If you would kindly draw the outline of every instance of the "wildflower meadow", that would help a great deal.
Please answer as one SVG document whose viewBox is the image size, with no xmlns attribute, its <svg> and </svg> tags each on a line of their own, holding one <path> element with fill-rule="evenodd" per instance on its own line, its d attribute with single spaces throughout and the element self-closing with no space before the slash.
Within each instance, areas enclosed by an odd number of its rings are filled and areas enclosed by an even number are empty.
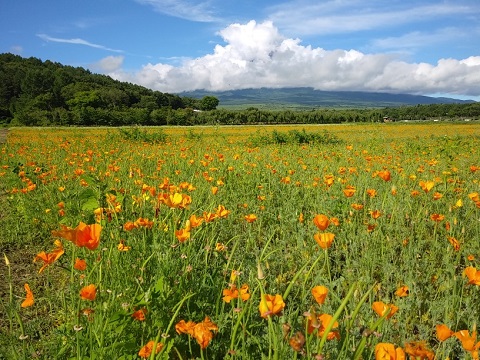
<svg viewBox="0 0 480 360">
<path fill-rule="evenodd" d="M 477 333 L 480 317 L 480 123 L 433 123 L 263 127 L 69 128 L 12 128 L 0 149 L 0 257 L 0 359 L 452 359 L 479 359 L 480 345 Z"/>
</svg>

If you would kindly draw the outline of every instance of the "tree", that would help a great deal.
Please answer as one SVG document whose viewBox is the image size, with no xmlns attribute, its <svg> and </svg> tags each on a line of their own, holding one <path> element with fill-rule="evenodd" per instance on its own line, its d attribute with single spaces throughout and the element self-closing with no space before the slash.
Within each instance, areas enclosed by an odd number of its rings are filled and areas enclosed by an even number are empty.
<svg viewBox="0 0 480 360">
<path fill-rule="evenodd" d="M 205 96 L 201 99 L 200 104 L 200 110 L 204 110 L 206 111 L 211 110 L 215 110 L 219 103 L 219 101 L 216 97 L 212 96 Z"/>
</svg>

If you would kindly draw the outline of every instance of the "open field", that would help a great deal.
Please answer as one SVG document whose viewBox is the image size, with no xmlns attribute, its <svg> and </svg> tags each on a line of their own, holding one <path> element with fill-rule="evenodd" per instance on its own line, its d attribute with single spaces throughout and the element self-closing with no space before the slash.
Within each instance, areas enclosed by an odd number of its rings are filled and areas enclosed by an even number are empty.
<svg viewBox="0 0 480 360">
<path fill-rule="evenodd" d="M 480 317 L 480 151 L 480 123 L 413 123 L 326 125 L 130 128 L 11 128 L 0 151 L 0 273 L 5 278 L 0 287 L 0 359 L 98 359 L 102 358 L 215 359 L 402 359 L 402 353 L 413 359 L 477 359 L 480 342 L 475 336 Z"/>
</svg>

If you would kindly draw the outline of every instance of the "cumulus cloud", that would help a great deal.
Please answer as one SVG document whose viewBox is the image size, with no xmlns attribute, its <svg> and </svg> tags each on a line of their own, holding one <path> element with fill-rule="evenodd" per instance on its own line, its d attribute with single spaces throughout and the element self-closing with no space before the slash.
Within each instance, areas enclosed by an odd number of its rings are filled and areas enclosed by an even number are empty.
<svg viewBox="0 0 480 360">
<path fill-rule="evenodd" d="M 114 71 L 108 74 L 119 80 L 132 82 L 164 92 L 178 92 L 198 89 L 217 90 L 269 87 L 311 87 L 322 90 L 346 90 L 402 92 L 422 94 L 443 93 L 480 96 L 480 56 L 473 56 L 463 60 L 449 59 L 440 59 L 436 64 L 420 63 L 409 63 L 402 61 L 390 54 L 377 53 L 369 54 L 352 49 L 327 50 L 300 44 L 302 40 L 284 37 L 270 21 L 259 23 L 251 21 L 245 24 L 232 24 L 219 32 L 226 45 L 216 45 L 212 53 L 199 58 L 186 60 L 179 66 L 160 63 L 146 65 L 136 73 L 128 73 L 121 70 Z"/>
<path fill-rule="evenodd" d="M 113 72 L 120 69 L 123 64 L 124 58 L 124 56 L 107 56 L 99 61 L 92 65 L 92 68 L 101 72 L 105 72 L 108 73 Z"/>
</svg>

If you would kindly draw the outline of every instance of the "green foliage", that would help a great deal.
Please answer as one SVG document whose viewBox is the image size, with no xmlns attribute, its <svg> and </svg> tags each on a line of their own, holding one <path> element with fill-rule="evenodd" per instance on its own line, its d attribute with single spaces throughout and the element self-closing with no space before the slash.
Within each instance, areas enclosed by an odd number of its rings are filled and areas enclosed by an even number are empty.
<svg viewBox="0 0 480 360">
<path fill-rule="evenodd" d="M 219 99 L 213 96 L 205 96 L 201 99 L 200 104 L 200 110 L 208 111 L 211 110 L 215 110 L 217 107 L 219 103 Z"/>
<path fill-rule="evenodd" d="M 298 145 L 307 144 L 319 144 L 330 145 L 344 143 L 337 136 L 325 130 L 321 133 L 317 132 L 308 132 L 304 129 L 300 130 L 292 130 L 286 133 L 275 130 L 269 133 L 251 136 L 248 142 L 255 146 L 273 144 L 294 144 Z"/>
<path fill-rule="evenodd" d="M 136 141 L 148 143 L 165 143 L 167 140 L 167 136 L 161 129 L 150 131 L 145 129 L 141 129 L 138 127 L 132 127 L 130 128 L 120 128 L 119 131 L 120 136 L 125 140 Z"/>
</svg>

